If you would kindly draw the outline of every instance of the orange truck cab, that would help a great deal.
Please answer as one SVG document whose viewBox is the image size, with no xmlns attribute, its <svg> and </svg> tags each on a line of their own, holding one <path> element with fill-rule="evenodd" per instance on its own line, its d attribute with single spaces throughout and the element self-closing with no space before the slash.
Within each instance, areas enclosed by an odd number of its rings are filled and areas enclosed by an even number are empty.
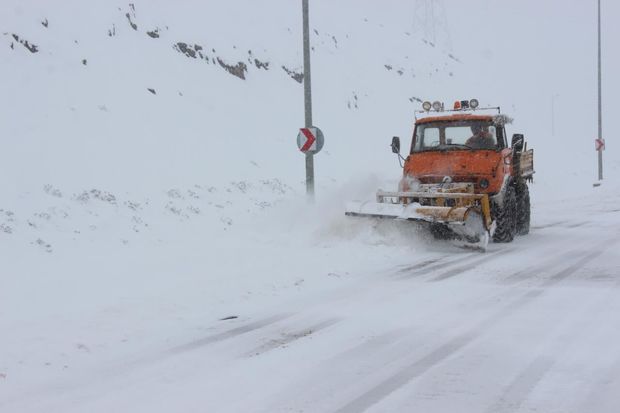
<svg viewBox="0 0 620 413">
<path fill-rule="evenodd" d="M 496 117 L 487 115 L 459 114 L 429 117 L 416 120 L 410 151 L 404 163 L 404 176 L 425 184 L 441 183 L 448 176 L 452 182 L 470 182 L 474 184 L 475 192 L 494 195 L 500 192 L 507 177 L 513 176 L 513 150 L 507 143 L 505 128 L 505 117 Z"/>
</svg>

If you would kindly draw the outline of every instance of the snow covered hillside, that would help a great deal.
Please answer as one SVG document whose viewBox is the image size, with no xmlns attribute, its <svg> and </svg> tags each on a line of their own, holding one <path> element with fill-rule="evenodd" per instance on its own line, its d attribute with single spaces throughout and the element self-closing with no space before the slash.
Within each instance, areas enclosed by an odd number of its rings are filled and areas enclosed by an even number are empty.
<svg viewBox="0 0 620 413">
<path fill-rule="evenodd" d="M 595 190 L 596 80 L 595 6 L 581 2 L 550 2 L 436 1 L 310 0 L 314 123 L 324 131 L 327 144 L 315 158 L 317 203 L 306 204 L 304 161 L 294 142 L 303 117 L 301 2 L 286 0 L 177 1 L 163 0 L 64 0 L 55 2 L 4 0 L 0 3 L 0 189 L 0 411 L 10 411 L 341 411 L 412 411 L 452 411 L 455 405 L 466 411 L 515 411 L 522 406 L 564 409 L 555 394 L 591 379 L 574 398 L 601 397 L 598 411 L 612 412 L 620 356 L 606 345 L 588 368 L 579 369 L 599 338 L 615 343 L 620 333 L 603 325 L 616 325 L 617 244 L 620 161 L 613 126 L 620 60 L 614 50 L 620 6 L 608 3 L 604 15 L 604 134 L 607 139 L 605 185 Z M 406 147 L 412 131 L 413 113 L 424 101 L 475 98 L 485 105 L 498 105 L 515 119 L 508 133 L 523 132 L 535 151 L 536 178 L 533 187 L 533 232 L 507 247 L 492 245 L 490 259 L 432 239 L 408 226 L 370 225 L 343 217 L 345 200 L 371 198 L 378 187 L 391 190 L 402 171 L 388 146 L 392 135 L 400 136 Z M 594 333 L 576 344 L 563 360 L 552 359 L 565 337 L 578 334 L 587 323 L 581 307 L 604 315 L 588 328 Z M 421 275 L 403 288 L 392 279 L 400 271 Z M 410 388 L 413 379 L 446 361 L 452 362 L 424 378 L 421 388 Z M 513 355 L 503 373 L 494 367 L 506 349 Z M 548 372 L 547 381 L 527 404 L 528 391 Z M 556 329 L 556 308 L 567 309 L 566 322 Z M 502 316 L 523 335 L 501 328 Z M 467 372 L 477 365 L 471 387 L 466 386 Z M 533 306 L 495 306 L 512 300 Z M 527 272 L 515 290 L 510 282 Z M 481 345 L 459 354 L 472 342 Z M 492 384 L 484 378 L 502 376 Z M 542 312 L 543 323 L 532 322 Z M 480 331 L 495 331 L 485 339 Z"/>
<path fill-rule="evenodd" d="M 293 144 L 303 116 L 301 73 L 300 11 L 298 5 L 288 1 L 252 2 L 91 2 L 63 2 L 63 6 L 20 2 L 3 4 L 2 71 L 8 97 L 1 109 L 8 119 L 25 119 L 3 126 L 6 139 L 4 152 L 11 155 L 3 168 L 29 171 L 18 176 L 22 184 L 63 182 L 126 189 L 144 188 L 144 182 L 160 186 L 188 182 L 248 180 L 282 177 L 294 185 L 303 179 L 300 157 Z M 313 11 L 313 58 L 315 86 L 315 118 L 329 138 L 320 176 L 348 177 L 342 170 L 353 158 L 377 152 L 372 141 L 385 142 L 391 132 L 409 133 L 412 109 L 442 83 L 451 81 L 462 65 L 455 56 L 411 35 L 406 24 L 394 25 L 373 12 L 376 7 L 350 9 L 342 4 L 336 15 L 326 3 Z M 24 45 L 36 45 L 35 54 Z"/>
<path fill-rule="evenodd" d="M 4 223 L 5 233 L 27 233 L 30 240 L 38 243 L 37 229 L 52 224 L 80 239 L 87 231 L 74 225 L 76 214 L 87 214 L 84 225 L 90 228 L 101 226 L 93 216 L 114 213 L 127 233 L 117 235 L 118 242 L 155 225 L 147 220 L 141 210 L 165 219 L 216 219 L 222 229 L 234 224 L 233 216 L 263 210 L 279 199 L 303 191 L 303 157 L 294 146 L 297 129 L 303 125 L 299 6 L 288 1 L 254 2 L 65 2 L 61 5 L 3 2 L 2 69 L 7 98 L 3 102 L 2 148 L 4 156 L 0 178 L 7 192 L 2 207 L 12 218 Z M 317 159 L 318 192 L 338 190 L 359 172 L 364 179 L 382 171 L 391 178 L 398 175 L 394 160 L 385 145 L 392 134 L 410 135 L 412 110 L 438 86 L 451 81 L 462 65 L 457 57 L 410 33 L 407 17 L 396 25 L 375 12 L 384 8 L 370 5 L 363 9 L 340 5 L 342 11 L 334 15 L 330 5 L 320 3 L 313 13 L 313 46 L 315 121 L 326 132 L 328 145 Z M 340 24 L 340 15 L 347 18 L 346 24 Z"/>
</svg>

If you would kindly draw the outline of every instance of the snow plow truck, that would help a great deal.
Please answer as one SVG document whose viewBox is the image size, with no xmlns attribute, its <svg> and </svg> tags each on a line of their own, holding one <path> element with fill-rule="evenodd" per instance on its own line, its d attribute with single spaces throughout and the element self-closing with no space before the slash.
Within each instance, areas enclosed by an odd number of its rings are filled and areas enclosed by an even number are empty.
<svg viewBox="0 0 620 413">
<path fill-rule="evenodd" d="M 485 249 L 489 241 L 510 243 L 515 236 L 528 234 L 530 225 L 530 199 L 528 185 L 533 179 L 533 149 L 528 150 L 523 134 L 514 134 L 508 146 L 506 126 L 513 121 L 501 112 L 499 107 L 480 108 L 477 99 L 455 101 L 453 109 L 446 110 L 442 102 L 423 102 L 423 110 L 415 112 L 415 124 L 410 148 L 406 157 L 400 155 L 400 137 L 392 137 L 391 149 L 398 157 L 404 172 L 397 191 L 378 191 L 374 201 L 351 201 L 346 206 L 346 215 L 360 217 L 387 218 L 422 222 L 430 227 L 430 232 L 437 238 L 461 240 L 477 248 Z"/>
</svg>

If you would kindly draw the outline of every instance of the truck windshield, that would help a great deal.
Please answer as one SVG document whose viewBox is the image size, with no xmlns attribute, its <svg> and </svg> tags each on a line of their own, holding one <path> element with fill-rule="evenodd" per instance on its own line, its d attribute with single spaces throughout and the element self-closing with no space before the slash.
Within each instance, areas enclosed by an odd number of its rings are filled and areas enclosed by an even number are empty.
<svg viewBox="0 0 620 413">
<path fill-rule="evenodd" d="M 415 141 L 412 150 L 414 152 L 433 150 L 474 149 L 497 149 L 497 141 L 496 128 L 491 122 L 477 121 L 467 121 L 457 122 L 452 121 L 448 122 L 439 122 L 420 124 L 416 126 Z"/>
</svg>

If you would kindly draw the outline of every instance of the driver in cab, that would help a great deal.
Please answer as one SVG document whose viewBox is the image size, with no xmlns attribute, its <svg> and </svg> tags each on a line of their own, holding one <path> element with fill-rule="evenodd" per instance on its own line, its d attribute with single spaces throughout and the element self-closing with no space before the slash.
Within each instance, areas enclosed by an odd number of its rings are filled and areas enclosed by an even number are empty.
<svg viewBox="0 0 620 413">
<path fill-rule="evenodd" d="M 471 125 L 472 135 L 465 143 L 468 146 L 475 149 L 494 149 L 496 145 L 495 139 L 490 131 L 488 126 L 476 125 Z"/>
</svg>

